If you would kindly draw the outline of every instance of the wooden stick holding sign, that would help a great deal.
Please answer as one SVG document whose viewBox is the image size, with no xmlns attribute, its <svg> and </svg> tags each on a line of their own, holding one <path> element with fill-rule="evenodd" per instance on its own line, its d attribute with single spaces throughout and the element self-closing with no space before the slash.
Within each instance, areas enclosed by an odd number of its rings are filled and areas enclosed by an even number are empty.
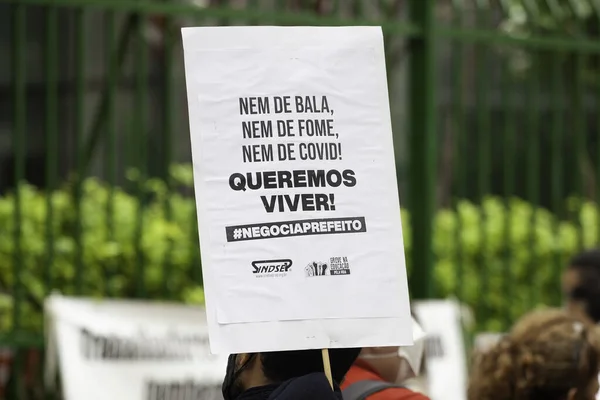
<svg viewBox="0 0 600 400">
<path fill-rule="evenodd" d="M 322 355 L 324 370 L 326 376 L 333 391 L 333 381 L 331 369 L 330 359 L 328 349 L 324 348 L 326 349 L 322 349 Z"/>
</svg>

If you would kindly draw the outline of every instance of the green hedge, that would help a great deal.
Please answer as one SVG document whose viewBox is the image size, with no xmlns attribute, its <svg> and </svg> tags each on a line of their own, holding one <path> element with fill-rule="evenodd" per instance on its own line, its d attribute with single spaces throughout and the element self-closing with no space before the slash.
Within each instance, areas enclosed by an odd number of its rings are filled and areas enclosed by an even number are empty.
<svg viewBox="0 0 600 400">
<path fill-rule="evenodd" d="M 190 188 L 193 184 L 191 167 L 175 165 L 171 169 L 171 191 L 163 181 L 151 180 L 139 184 L 135 171 L 128 172 L 128 186 L 133 195 L 93 178 L 86 179 L 81 186 L 80 224 L 77 224 L 76 189 L 72 184 L 49 194 L 27 185 L 20 186 L 21 208 L 21 237 L 22 259 L 20 265 L 22 287 L 21 296 L 21 327 L 30 330 L 40 330 L 43 299 L 52 289 L 65 294 L 79 294 L 95 297 L 140 297 L 191 302 L 203 302 L 195 205 Z M 0 198 L 0 333 L 11 329 L 14 286 L 13 262 L 16 249 L 14 239 L 15 217 L 15 204 L 14 194 Z M 82 260 L 83 268 L 78 286 L 77 260 Z M 48 268 L 49 241 L 54 244 L 52 254 L 52 263 Z M 50 201 L 52 206 L 52 225 L 47 224 Z"/>
<path fill-rule="evenodd" d="M 436 255 L 435 284 L 441 297 L 456 295 L 475 311 L 477 329 L 491 331 L 501 331 L 508 328 L 514 320 L 533 307 L 544 305 L 561 305 L 560 276 L 570 257 L 582 249 L 597 245 L 600 219 L 597 206 L 591 202 L 568 201 L 566 205 L 568 220 L 560 220 L 548 211 L 516 198 L 506 200 L 494 197 L 487 197 L 480 206 L 463 200 L 457 203 L 455 211 L 442 210 L 437 213 L 435 220 L 434 250 Z"/>
<path fill-rule="evenodd" d="M 43 299 L 51 290 L 96 297 L 141 297 L 199 303 L 203 303 L 195 208 L 193 197 L 191 166 L 177 164 L 171 168 L 170 186 L 159 180 L 149 180 L 140 185 L 135 172 L 128 173 L 128 191 L 112 187 L 94 178 L 83 181 L 80 203 L 76 202 L 75 189 L 71 184 L 49 194 L 27 185 L 20 186 L 21 210 L 21 262 L 19 266 L 21 278 L 21 328 L 35 331 L 40 330 Z M 484 200 L 482 207 L 466 201 L 459 202 L 455 210 L 441 210 L 435 215 L 434 246 L 436 256 L 435 285 L 438 297 L 457 296 L 475 309 L 478 329 L 501 330 L 512 319 L 536 304 L 555 304 L 560 301 L 559 276 L 562 265 L 582 244 L 589 246 L 597 242 L 598 211 L 593 203 L 569 204 L 577 223 L 559 221 L 548 211 L 535 208 L 518 198 L 508 201 L 508 212 L 502 199 L 491 197 Z M 13 325 L 14 287 L 13 262 L 16 250 L 14 238 L 16 212 L 14 194 L 0 197 L 0 333 L 9 331 Z M 410 262 L 410 215 L 402 210 L 407 256 Z M 77 260 L 81 260 L 83 267 L 78 285 Z M 47 222 L 50 201 L 53 206 L 51 224 Z M 79 223 L 77 204 L 81 204 Z"/>
</svg>

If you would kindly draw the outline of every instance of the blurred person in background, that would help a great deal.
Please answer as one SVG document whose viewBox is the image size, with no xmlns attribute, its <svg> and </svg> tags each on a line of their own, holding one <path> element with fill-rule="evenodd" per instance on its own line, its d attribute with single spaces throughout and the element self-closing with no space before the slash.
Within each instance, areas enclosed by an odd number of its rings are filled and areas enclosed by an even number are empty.
<svg viewBox="0 0 600 400">
<path fill-rule="evenodd" d="M 492 347 L 475 358 L 468 390 L 468 400 L 593 400 L 598 390 L 598 382 L 597 378 L 600 366 L 600 348 L 598 344 L 594 325 L 585 319 L 563 310 L 549 309 L 530 313 L 519 320 L 510 332 Z"/>
<path fill-rule="evenodd" d="M 334 385 L 333 390 L 325 375 L 321 350 L 308 350 L 286 351 L 230 355 L 222 388 L 224 400 L 342 400 L 342 396 L 339 386 L 344 377 L 359 354 L 361 349 L 329 349 L 332 376 Z"/>
<path fill-rule="evenodd" d="M 409 389 L 405 384 L 406 381 L 417 376 L 420 371 L 423 358 L 425 334 L 413 317 L 413 337 L 414 345 L 405 347 L 387 347 L 363 348 L 358 358 L 347 374 L 342 386 L 344 400 L 429 400 L 423 394 Z"/>
<path fill-rule="evenodd" d="M 596 324 L 600 323 L 600 249 L 593 249 L 582 252 L 571 259 L 567 268 L 564 272 L 562 278 L 562 286 L 567 309 L 574 314 L 587 318 L 592 322 Z"/>
<path fill-rule="evenodd" d="M 562 277 L 562 288 L 567 310 L 575 315 L 585 318 L 592 323 L 596 324 L 600 324 L 600 249 L 589 249 L 578 254 L 571 259 Z M 600 400 L 600 393 L 596 398 Z"/>
</svg>

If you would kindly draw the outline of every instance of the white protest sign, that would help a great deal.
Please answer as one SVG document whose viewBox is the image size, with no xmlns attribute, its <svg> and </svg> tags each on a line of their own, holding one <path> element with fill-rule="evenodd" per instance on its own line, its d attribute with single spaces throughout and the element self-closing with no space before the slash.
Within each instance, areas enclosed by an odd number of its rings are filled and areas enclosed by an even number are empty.
<svg viewBox="0 0 600 400">
<path fill-rule="evenodd" d="M 427 335 L 425 352 L 427 367 L 428 396 L 432 400 L 465 400 L 467 385 L 467 368 L 463 333 L 461 321 L 461 307 L 457 302 L 449 300 L 416 301 L 413 307 L 417 318 Z"/>
<path fill-rule="evenodd" d="M 202 308 L 168 304 L 116 301 L 97 302 L 93 300 L 51 296 L 46 303 L 47 327 L 48 336 L 46 366 L 47 381 L 50 385 L 57 373 L 56 366 L 60 366 L 61 381 L 65 400 L 215 400 L 222 399 L 220 388 L 225 374 L 227 357 L 210 355 L 205 313 Z"/>
<path fill-rule="evenodd" d="M 276 350 L 410 344 L 412 335 L 395 167 L 382 35 L 380 27 L 209 27 L 182 29 L 195 184 L 206 299 L 212 351 L 233 353 Z"/>
</svg>

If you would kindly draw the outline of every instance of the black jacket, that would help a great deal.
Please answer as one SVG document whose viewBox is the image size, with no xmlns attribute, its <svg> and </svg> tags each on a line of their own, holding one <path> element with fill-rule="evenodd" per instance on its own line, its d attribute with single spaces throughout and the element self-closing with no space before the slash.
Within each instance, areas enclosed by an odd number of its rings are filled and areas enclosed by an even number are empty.
<svg viewBox="0 0 600 400">
<path fill-rule="evenodd" d="M 246 391 L 235 400 L 342 400 L 341 390 L 335 384 L 333 391 L 326 377 L 323 373 L 314 373 L 286 381 L 280 384 L 275 384 L 252 388 Z"/>
</svg>

